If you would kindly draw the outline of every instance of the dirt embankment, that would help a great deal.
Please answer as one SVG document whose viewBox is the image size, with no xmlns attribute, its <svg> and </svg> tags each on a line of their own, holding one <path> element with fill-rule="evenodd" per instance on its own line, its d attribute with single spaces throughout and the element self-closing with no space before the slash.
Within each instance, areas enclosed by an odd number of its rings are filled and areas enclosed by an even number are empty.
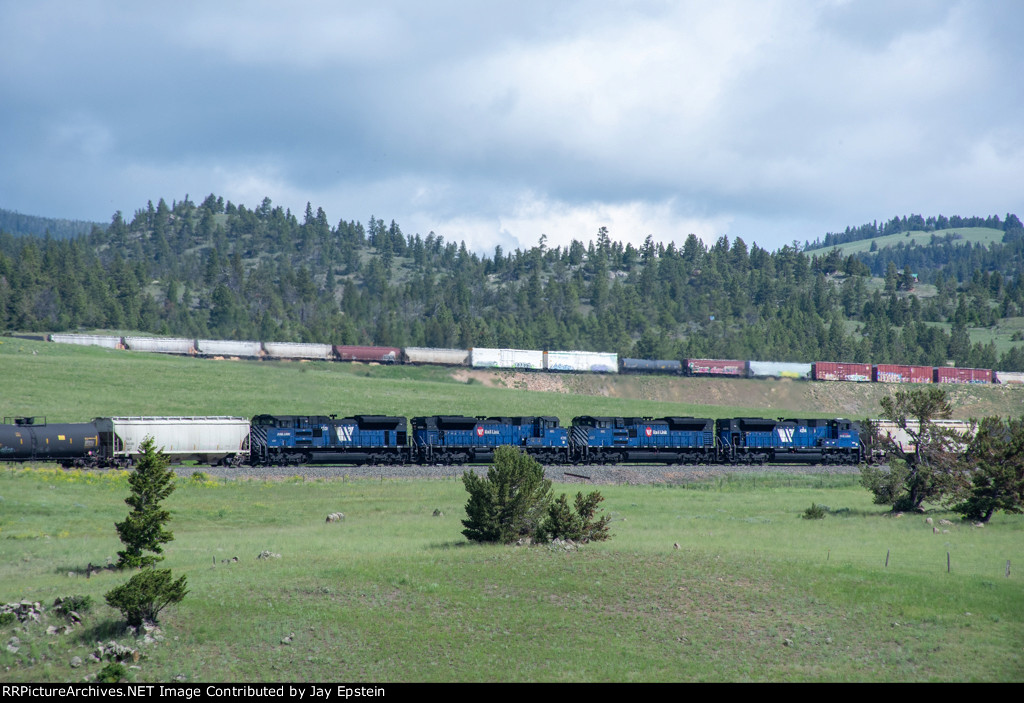
<svg viewBox="0 0 1024 703">
<path fill-rule="evenodd" d="M 792 416 L 812 414 L 857 418 L 877 416 L 880 399 L 902 388 L 894 384 L 799 381 L 788 379 L 685 378 L 668 376 L 647 376 L 567 374 L 459 369 L 452 376 L 461 383 L 472 379 L 486 386 L 548 392 L 755 409 Z M 1024 388 L 1004 386 L 961 386 L 948 384 L 943 386 L 952 400 L 955 419 L 979 418 L 990 415 L 1018 416 L 1024 413 Z"/>
</svg>

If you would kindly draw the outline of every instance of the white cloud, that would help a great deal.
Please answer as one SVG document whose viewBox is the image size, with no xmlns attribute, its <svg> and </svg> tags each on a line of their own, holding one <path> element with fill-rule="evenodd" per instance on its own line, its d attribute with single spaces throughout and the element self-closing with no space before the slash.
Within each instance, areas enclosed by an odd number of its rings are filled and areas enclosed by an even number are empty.
<svg viewBox="0 0 1024 703">
<path fill-rule="evenodd" d="M 677 214 L 672 202 L 653 203 L 637 201 L 610 204 L 601 202 L 571 203 L 546 198 L 536 193 L 525 192 L 520 194 L 510 206 L 494 217 L 453 217 L 440 222 L 433 229 L 448 240 L 464 240 L 471 249 L 490 253 L 496 240 L 508 250 L 515 247 L 527 249 L 537 244 L 541 235 L 546 235 L 547 247 L 567 246 L 575 239 L 586 243 L 596 238 L 599 228 L 607 227 L 613 240 L 642 245 L 648 235 L 654 235 L 656 241 L 683 243 L 691 232 L 708 242 L 713 242 L 716 234 L 726 231 L 729 223 L 726 218 L 702 218 Z M 413 214 L 412 220 L 422 219 L 423 215 Z"/>
</svg>

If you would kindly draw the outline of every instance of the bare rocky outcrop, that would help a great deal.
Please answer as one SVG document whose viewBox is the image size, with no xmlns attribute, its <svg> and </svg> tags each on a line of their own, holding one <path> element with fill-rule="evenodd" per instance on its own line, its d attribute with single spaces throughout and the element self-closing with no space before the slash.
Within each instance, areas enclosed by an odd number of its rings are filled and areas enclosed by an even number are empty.
<svg viewBox="0 0 1024 703">
<path fill-rule="evenodd" d="M 33 601 L 24 600 L 0 605 L 0 614 L 9 613 L 13 614 L 18 621 L 22 623 L 28 621 L 35 622 L 39 622 L 43 615 L 44 609 L 40 603 Z"/>
<path fill-rule="evenodd" d="M 137 663 L 142 656 L 141 652 L 137 649 L 119 643 L 111 639 L 108 643 L 96 642 L 96 647 L 90 655 L 91 659 L 96 662 L 108 661 L 119 662 L 131 661 L 133 663 Z"/>
</svg>

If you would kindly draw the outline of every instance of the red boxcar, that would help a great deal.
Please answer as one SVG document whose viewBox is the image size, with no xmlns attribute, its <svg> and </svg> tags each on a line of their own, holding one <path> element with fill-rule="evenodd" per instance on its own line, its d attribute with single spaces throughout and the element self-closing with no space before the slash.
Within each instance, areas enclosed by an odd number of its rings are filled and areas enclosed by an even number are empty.
<svg viewBox="0 0 1024 703">
<path fill-rule="evenodd" d="M 870 382 L 872 378 L 872 369 L 870 364 L 831 362 L 816 362 L 813 366 L 812 372 L 814 380 L 864 382 Z"/>
<path fill-rule="evenodd" d="M 717 375 L 738 376 L 742 377 L 746 375 L 746 362 L 742 361 L 732 360 L 692 359 L 687 359 L 686 363 L 689 374 L 694 375 Z"/>
<path fill-rule="evenodd" d="M 874 367 L 873 380 L 877 382 L 902 383 L 933 383 L 933 368 L 924 366 L 893 365 L 887 364 L 879 364 Z"/>
<path fill-rule="evenodd" d="M 341 345 L 333 345 L 334 352 L 338 359 L 344 361 L 376 362 L 386 364 L 392 364 L 399 363 L 401 359 L 401 349 L 392 347 L 361 346 Z"/>
<path fill-rule="evenodd" d="M 965 368 L 951 367 L 936 367 L 934 377 L 935 383 L 983 384 L 992 382 L 992 371 L 988 369 Z"/>
</svg>

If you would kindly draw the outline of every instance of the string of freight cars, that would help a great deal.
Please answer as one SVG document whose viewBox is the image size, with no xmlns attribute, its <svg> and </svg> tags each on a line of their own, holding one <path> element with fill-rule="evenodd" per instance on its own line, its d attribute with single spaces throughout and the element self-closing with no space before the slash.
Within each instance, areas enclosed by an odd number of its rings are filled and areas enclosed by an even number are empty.
<svg viewBox="0 0 1024 703">
<path fill-rule="evenodd" d="M 297 343 L 63 334 L 51 334 L 48 339 L 53 342 L 188 356 L 296 360 L 349 361 L 386 364 L 423 364 L 495 369 L 596 373 L 635 373 L 762 378 L 785 378 L 856 382 L 1006 384 L 1024 386 L 1024 373 L 972 368 L 829 362 L 801 363 L 705 359 L 668 360 L 620 359 L 617 354 L 583 351 L 550 351 L 486 348 L 458 349 L 337 345 Z"/>
</svg>

